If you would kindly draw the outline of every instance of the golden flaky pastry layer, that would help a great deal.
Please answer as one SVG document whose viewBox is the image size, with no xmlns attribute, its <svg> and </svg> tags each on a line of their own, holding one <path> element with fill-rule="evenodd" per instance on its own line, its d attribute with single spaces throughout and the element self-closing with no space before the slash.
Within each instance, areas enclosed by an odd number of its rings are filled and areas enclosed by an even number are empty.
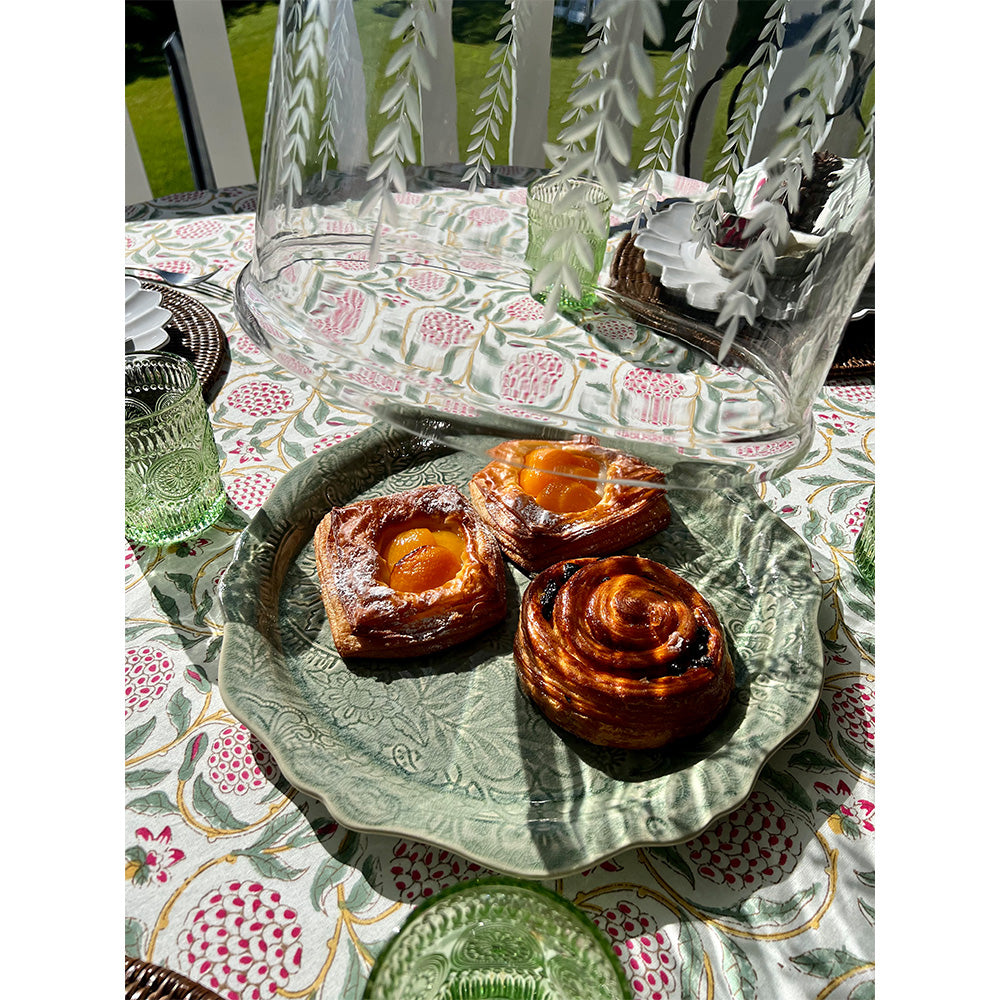
<svg viewBox="0 0 1000 1000">
<path fill-rule="evenodd" d="M 318 526 L 313 537 L 321 590 L 334 641 L 341 655 L 389 658 L 406 657 L 438 651 L 468 639 L 506 617 L 506 587 L 501 549 L 464 496 L 454 486 L 432 485 L 385 497 L 361 501 L 330 511 Z M 417 527 L 458 536 L 463 550 L 457 574 L 441 584 L 419 592 L 394 589 L 388 582 L 392 574 L 384 556 L 394 537 Z"/>
<path fill-rule="evenodd" d="M 508 558 L 530 573 L 568 558 L 613 554 L 664 529 L 670 521 L 670 509 L 663 486 L 642 486 L 643 482 L 663 484 L 663 472 L 625 453 L 599 446 L 593 437 L 579 436 L 567 441 L 514 440 L 503 443 L 489 453 L 496 459 L 473 476 L 468 487 L 473 506 L 495 535 Z M 593 482 L 596 503 L 587 509 L 573 512 L 556 512 L 546 509 L 522 488 L 522 472 L 531 453 L 544 448 L 555 448 L 593 463 L 599 470 Z M 629 485 L 608 480 L 633 480 Z"/>
<path fill-rule="evenodd" d="M 553 723 L 596 745 L 635 749 L 658 747 L 702 733 L 715 721 L 726 706 L 734 686 L 734 669 L 716 611 L 697 590 L 662 564 L 640 557 L 619 555 L 603 559 L 572 559 L 547 568 L 532 581 L 523 596 L 514 647 L 518 679 L 524 691 Z"/>
</svg>

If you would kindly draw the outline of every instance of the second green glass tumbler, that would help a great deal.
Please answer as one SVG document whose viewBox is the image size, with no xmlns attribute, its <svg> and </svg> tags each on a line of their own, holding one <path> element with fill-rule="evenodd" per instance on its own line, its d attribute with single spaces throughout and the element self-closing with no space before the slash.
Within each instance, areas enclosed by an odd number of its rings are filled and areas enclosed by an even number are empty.
<svg viewBox="0 0 1000 1000">
<path fill-rule="evenodd" d="M 148 352 L 125 355 L 125 534 L 128 539 L 148 544 L 163 545 L 186 539 L 214 524 L 226 506 L 226 495 L 220 475 L 219 457 L 196 369 L 187 359 L 167 353 Z"/>
<path fill-rule="evenodd" d="M 532 182 L 527 190 L 528 236 L 526 263 L 533 276 L 532 293 L 537 300 L 545 302 L 555 287 L 559 289 L 559 311 L 578 312 L 594 305 L 597 300 L 596 288 L 606 252 L 609 230 L 611 202 L 602 186 L 595 181 L 579 177 L 565 179 L 554 176 L 545 176 Z"/>
</svg>

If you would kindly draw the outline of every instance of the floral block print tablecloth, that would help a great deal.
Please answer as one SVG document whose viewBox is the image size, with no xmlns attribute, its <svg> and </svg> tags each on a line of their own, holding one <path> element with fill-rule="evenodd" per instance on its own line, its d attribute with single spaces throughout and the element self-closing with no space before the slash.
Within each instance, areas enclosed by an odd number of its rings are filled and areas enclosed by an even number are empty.
<svg viewBox="0 0 1000 1000">
<path fill-rule="evenodd" d="M 159 548 L 125 543 L 126 953 L 177 970 L 229 1000 L 273 997 L 357 1000 L 375 956 L 418 901 L 448 886 L 489 872 L 459 855 L 411 839 L 356 833 L 337 824 L 317 800 L 289 786 L 268 751 L 227 709 L 216 687 L 223 623 L 218 591 L 240 530 L 232 519 L 186 542 Z M 820 617 L 825 666 L 821 701 L 806 725 L 769 760 L 746 802 L 683 845 L 629 849 L 573 876 L 544 882 L 582 908 L 609 939 L 639 1000 L 818 998 L 866 1000 L 874 996 L 874 598 L 855 579 L 852 550 L 874 487 L 874 386 L 827 386 L 815 403 L 816 439 L 798 470 L 757 488 L 764 502 L 806 541 L 823 594 Z M 360 432 L 365 418 L 340 406 L 264 355 L 238 327 L 231 304 L 203 298 L 226 332 L 232 360 L 228 378 L 210 406 L 228 498 L 248 518 L 259 509 L 282 476 L 301 461 Z M 129 208 L 125 230 L 125 263 L 183 269 L 217 264 L 230 287 L 252 253 L 254 190 L 241 189 L 171 198 Z M 620 336 L 633 339 L 643 332 L 625 323 Z M 523 322 L 536 315 L 528 299 Z"/>
</svg>

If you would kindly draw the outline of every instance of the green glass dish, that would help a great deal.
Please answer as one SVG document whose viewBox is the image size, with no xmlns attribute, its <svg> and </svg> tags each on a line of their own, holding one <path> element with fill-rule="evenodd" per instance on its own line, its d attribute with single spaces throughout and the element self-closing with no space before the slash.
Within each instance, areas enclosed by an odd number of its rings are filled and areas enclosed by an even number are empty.
<svg viewBox="0 0 1000 1000">
<path fill-rule="evenodd" d="M 570 901 L 539 885 L 504 877 L 490 877 L 456 885 L 419 904 L 378 956 L 366 985 L 364 1000 L 590 1000 L 627 1000 L 631 995 L 620 963 L 592 921 Z"/>
<path fill-rule="evenodd" d="M 160 546 L 188 538 L 214 524 L 226 506 L 226 496 L 220 474 L 219 457 L 196 369 L 187 359 L 167 353 L 150 352 L 125 355 L 125 536 L 131 540 Z"/>
</svg>

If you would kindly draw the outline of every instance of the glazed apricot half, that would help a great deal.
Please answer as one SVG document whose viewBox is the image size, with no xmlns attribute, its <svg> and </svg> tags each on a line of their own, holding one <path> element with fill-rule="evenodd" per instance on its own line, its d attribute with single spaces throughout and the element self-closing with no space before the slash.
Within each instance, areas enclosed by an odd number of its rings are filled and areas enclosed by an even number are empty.
<svg viewBox="0 0 1000 1000">
<path fill-rule="evenodd" d="M 519 474 L 519 487 L 543 508 L 554 513 L 577 513 L 591 509 L 599 503 L 603 494 L 598 482 L 602 469 L 600 461 L 593 457 L 568 451 L 558 447 L 544 446 L 534 449 L 525 456 L 524 467 Z"/>
<path fill-rule="evenodd" d="M 455 577 L 460 571 L 467 556 L 465 541 L 456 533 L 446 529 L 433 530 L 426 527 L 406 528 L 392 537 L 383 546 L 381 553 L 385 566 L 386 583 L 393 589 L 400 592 L 419 593 L 439 587 Z"/>
</svg>

